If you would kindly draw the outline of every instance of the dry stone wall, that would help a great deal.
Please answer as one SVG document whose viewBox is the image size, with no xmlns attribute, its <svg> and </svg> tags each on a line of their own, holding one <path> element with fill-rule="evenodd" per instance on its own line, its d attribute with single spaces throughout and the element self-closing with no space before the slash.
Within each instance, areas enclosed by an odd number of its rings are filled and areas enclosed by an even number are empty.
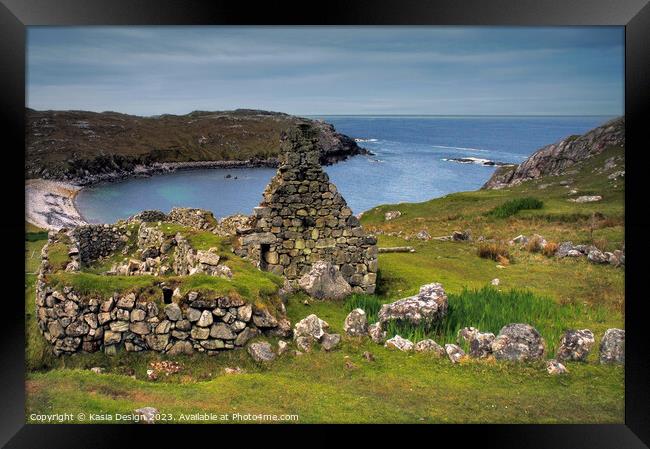
<svg viewBox="0 0 650 449">
<path fill-rule="evenodd" d="M 128 238 L 118 227 L 106 224 L 86 225 L 78 226 L 71 231 L 70 235 L 78 249 L 80 260 L 82 264 L 87 264 L 91 262 L 110 255 L 124 246 Z"/>
<path fill-rule="evenodd" d="M 113 355 L 119 348 L 132 352 L 151 350 L 173 354 L 201 352 L 211 353 L 243 346 L 252 338 L 263 333 L 285 337 L 290 325 L 285 318 L 277 318 L 264 309 L 255 310 L 252 305 L 238 297 L 204 298 L 199 292 L 190 292 L 177 303 L 164 304 L 135 293 L 115 294 L 105 298 L 83 295 L 68 286 L 56 290 L 39 279 L 37 287 L 36 308 L 38 327 L 52 347 L 55 354 L 103 351 Z"/>
<path fill-rule="evenodd" d="M 255 210 L 249 229 L 238 229 L 239 243 L 236 253 L 253 260 L 263 269 L 278 274 L 295 283 L 298 278 L 309 272 L 312 264 L 320 260 L 332 263 L 352 287 L 354 292 L 374 293 L 377 274 L 377 242 L 375 237 L 366 234 L 344 199 L 321 167 L 317 147 L 317 134 L 307 123 L 291 130 L 284 136 L 278 171 L 265 190 L 261 204 Z"/>
</svg>

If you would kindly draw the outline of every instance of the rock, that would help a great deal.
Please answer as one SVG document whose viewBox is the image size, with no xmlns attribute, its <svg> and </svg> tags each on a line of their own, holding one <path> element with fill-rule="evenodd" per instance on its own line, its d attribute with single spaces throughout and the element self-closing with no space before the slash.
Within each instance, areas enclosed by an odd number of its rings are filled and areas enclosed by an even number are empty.
<svg viewBox="0 0 650 449">
<path fill-rule="evenodd" d="M 258 327 L 263 328 L 272 328 L 278 326 L 278 321 L 268 310 L 264 309 L 254 311 L 252 319 L 254 324 Z"/>
<path fill-rule="evenodd" d="M 329 327 L 328 323 L 318 318 L 315 314 L 311 314 L 297 323 L 294 328 L 294 339 L 303 336 L 311 337 L 316 340 L 320 340 L 323 335 L 325 334 Z"/>
<path fill-rule="evenodd" d="M 470 342 L 479 331 L 479 330 L 473 327 L 467 327 L 460 329 L 457 334 L 456 340 L 458 344 L 462 343 L 464 341 L 468 343 Z"/>
<path fill-rule="evenodd" d="M 238 367 L 233 368 L 227 367 L 225 368 L 224 369 L 224 374 L 230 375 L 233 374 L 240 374 L 244 373 L 244 370 L 242 368 Z"/>
<path fill-rule="evenodd" d="M 366 350 L 363 354 L 363 358 L 370 362 L 374 362 L 375 360 L 375 358 L 373 354 L 367 351 Z"/>
<path fill-rule="evenodd" d="M 366 315 L 364 309 L 357 308 L 348 314 L 344 322 L 343 328 L 345 332 L 348 336 L 364 336 L 368 334 L 368 324 Z"/>
<path fill-rule="evenodd" d="M 235 346 L 243 346 L 251 339 L 261 334 L 257 328 L 245 327 L 238 335 L 234 342 Z"/>
<path fill-rule="evenodd" d="M 105 369 L 101 367 L 94 367 L 90 368 L 90 371 L 96 374 L 101 374 L 105 372 Z"/>
<path fill-rule="evenodd" d="M 609 260 L 607 256 L 602 252 L 600 250 L 594 249 L 589 252 L 587 256 L 588 260 L 593 263 L 598 264 L 605 264 L 609 263 Z"/>
<path fill-rule="evenodd" d="M 155 351 L 163 351 L 166 347 L 169 341 L 169 334 L 150 334 L 145 337 L 146 342 L 149 347 Z"/>
<path fill-rule="evenodd" d="M 526 236 L 522 235 L 518 235 L 518 236 L 514 238 L 509 242 L 513 244 L 525 245 L 528 243 L 528 239 Z"/>
<path fill-rule="evenodd" d="M 562 258 L 567 257 L 570 251 L 574 250 L 574 246 L 572 242 L 568 241 L 564 242 L 562 242 L 558 247 L 556 251 L 555 256 L 557 258 Z"/>
<path fill-rule="evenodd" d="M 201 327 L 193 326 L 190 334 L 192 339 L 197 340 L 204 340 L 208 338 L 210 333 L 210 329 L 206 327 Z"/>
<path fill-rule="evenodd" d="M 468 230 L 462 232 L 458 231 L 453 231 L 451 238 L 454 241 L 467 241 L 471 240 L 471 232 Z"/>
<path fill-rule="evenodd" d="M 453 344 L 445 344 L 445 351 L 452 363 L 456 364 L 460 362 L 466 355 L 460 346 Z"/>
<path fill-rule="evenodd" d="M 140 321 L 138 322 L 134 322 L 130 324 L 129 330 L 134 333 L 140 335 L 145 335 L 150 333 L 150 329 L 148 323 L 147 323 Z"/>
<path fill-rule="evenodd" d="M 313 345 L 315 341 L 313 337 L 309 336 L 300 336 L 295 339 L 295 341 L 296 347 L 300 350 L 304 352 L 310 352 Z"/>
<path fill-rule="evenodd" d="M 250 344 L 247 348 L 248 352 L 255 362 L 269 362 L 273 361 L 276 357 L 276 355 L 273 351 L 271 345 L 267 342 L 256 342 Z"/>
<path fill-rule="evenodd" d="M 442 319 L 447 314 L 448 302 L 447 297 L 441 284 L 437 283 L 423 285 L 417 295 L 401 299 L 392 303 L 382 305 L 378 315 L 378 321 L 383 324 L 390 321 L 397 321 L 408 322 L 415 325 L 422 323 L 433 323 Z"/>
<path fill-rule="evenodd" d="M 473 334 L 469 341 L 470 345 L 470 356 L 476 358 L 484 358 L 490 356 L 492 353 L 492 344 L 496 336 L 492 333 L 487 333 L 477 332 Z"/>
<path fill-rule="evenodd" d="M 600 363 L 614 363 L 625 364 L 625 330 L 615 328 L 611 328 L 606 330 L 600 344 Z"/>
<path fill-rule="evenodd" d="M 135 304 L 136 296 L 134 293 L 130 293 L 125 296 L 120 298 L 117 303 L 117 307 L 123 308 L 125 309 L 129 309 L 133 308 L 134 304 Z"/>
<path fill-rule="evenodd" d="M 387 348 L 398 349 L 405 352 L 411 351 L 414 349 L 414 345 L 409 339 L 405 339 L 398 335 L 397 335 L 392 338 L 386 341 L 384 346 Z"/>
<path fill-rule="evenodd" d="M 569 199 L 569 201 L 578 203 L 582 203 L 597 202 L 602 200 L 602 196 L 598 195 L 587 195 L 585 196 L 580 196 L 574 199 Z"/>
<path fill-rule="evenodd" d="M 237 309 L 237 319 L 244 322 L 249 322 L 252 316 L 252 305 L 248 304 L 242 306 Z"/>
<path fill-rule="evenodd" d="M 206 327 L 210 326 L 213 322 L 213 316 L 210 310 L 203 310 L 200 317 L 197 322 L 196 324 L 201 327 Z"/>
<path fill-rule="evenodd" d="M 370 325 L 368 329 L 368 333 L 370 337 L 373 342 L 379 344 L 383 343 L 386 337 L 386 331 L 384 331 L 380 323 L 375 323 Z"/>
<path fill-rule="evenodd" d="M 208 251 L 198 250 L 197 253 L 197 259 L 199 263 L 212 266 L 216 266 L 219 264 L 220 258 L 217 252 L 216 248 L 212 248 Z"/>
<path fill-rule="evenodd" d="M 500 282 L 500 279 L 498 278 L 494 278 L 496 279 L 492 279 L 491 284 L 493 286 L 499 286 Z"/>
<path fill-rule="evenodd" d="M 537 330 L 528 324 L 521 324 L 517 323 L 504 326 L 492 343 L 491 347 L 494 355 L 497 360 L 521 361 L 539 360 L 543 356 L 545 347 L 543 339 Z"/>
<path fill-rule="evenodd" d="M 567 257 L 570 257 L 575 258 L 584 256 L 584 254 L 578 250 L 572 249 L 567 252 Z"/>
<path fill-rule="evenodd" d="M 177 321 L 181 320 L 182 316 L 182 313 L 180 308 L 177 303 L 172 303 L 167 305 L 166 304 L 164 311 L 169 320 L 173 321 Z"/>
<path fill-rule="evenodd" d="M 401 212 L 396 210 L 394 211 L 389 211 L 384 214 L 385 221 L 389 221 L 392 220 L 401 216 Z"/>
<path fill-rule="evenodd" d="M 593 333 L 588 329 L 581 330 L 567 330 L 561 339 L 560 344 L 556 353 L 556 358 L 560 361 L 585 361 L 595 341 Z"/>
<path fill-rule="evenodd" d="M 546 365 L 547 373 L 553 375 L 566 374 L 569 372 L 568 371 L 564 365 L 557 360 L 553 359 L 548 361 L 547 361 Z"/>
<path fill-rule="evenodd" d="M 210 336 L 213 338 L 225 340 L 234 340 L 237 336 L 231 329 L 227 324 L 221 322 L 213 325 L 210 332 Z"/>
<path fill-rule="evenodd" d="M 330 351 L 336 348 L 340 344 L 341 338 L 340 334 L 332 334 L 326 333 L 322 336 L 320 341 L 322 349 L 326 351 Z"/>
<path fill-rule="evenodd" d="M 104 344 L 106 345 L 110 345 L 119 343 L 121 341 L 122 333 L 120 332 L 114 332 L 110 330 L 106 330 L 104 333 Z"/>
<path fill-rule="evenodd" d="M 155 408 L 151 407 L 145 407 L 134 410 L 137 421 L 147 424 L 154 424 L 156 419 L 159 415 L 159 411 Z"/>
<path fill-rule="evenodd" d="M 212 274 L 214 276 L 222 277 L 223 278 L 232 279 L 233 275 L 232 270 L 227 266 L 223 265 L 219 265 L 213 269 Z"/>
<path fill-rule="evenodd" d="M 415 344 L 414 348 L 416 352 L 423 352 L 432 353 L 438 356 L 442 356 L 445 354 L 445 350 L 437 343 L 431 339 L 427 339 L 419 341 Z"/>
<path fill-rule="evenodd" d="M 420 230 L 416 235 L 416 237 L 417 239 L 427 241 L 431 239 L 431 235 L 425 230 Z"/>
<path fill-rule="evenodd" d="M 340 300 L 345 298 L 351 293 L 352 289 L 350 285 L 343 277 L 337 267 L 328 262 L 322 261 L 317 261 L 312 265 L 311 270 L 298 280 L 298 284 L 310 297 L 322 300 Z"/>
<path fill-rule="evenodd" d="M 176 341 L 170 349 L 169 348 L 168 354 L 173 355 L 177 355 L 184 354 L 189 355 L 193 354 L 194 350 L 192 345 L 189 341 L 185 340 Z"/>
<path fill-rule="evenodd" d="M 287 342 L 283 340 L 279 340 L 278 343 L 278 347 L 277 354 L 280 355 L 284 354 L 287 350 L 288 350 L 289 346 Z"/>
</svg>

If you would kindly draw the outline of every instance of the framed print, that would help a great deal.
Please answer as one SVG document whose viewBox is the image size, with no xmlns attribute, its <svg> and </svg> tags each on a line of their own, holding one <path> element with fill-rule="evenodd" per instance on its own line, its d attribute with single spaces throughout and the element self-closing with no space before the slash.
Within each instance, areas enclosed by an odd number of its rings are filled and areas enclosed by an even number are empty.
<svg viewBox="0 0 650 449">
<path fill-rule="evenodd" d="M 500 2 L 332 2 L 317 12 L 293 3 L 259 6 L 206 2 L 40 1 L 2 2 L 2 94 L 8 204 L 2 225 L 6 252 L 2 442 L 9 447 L 113 446 L 135 436 L 208 440 L 226 429 L 241 438 L 250 436 L 232 424 L 266 424 L 259 442 L 282 429 L 321 431 L 313 425 L 420 424 L 413 432 L 467 439 L 498 447 L 645 447 L 648 443 L 648 356 L 644 346 L 644 213 L 645 121 L 649 96 L 648 39 L 650 8 L 644 1 Z"/>
</svg>

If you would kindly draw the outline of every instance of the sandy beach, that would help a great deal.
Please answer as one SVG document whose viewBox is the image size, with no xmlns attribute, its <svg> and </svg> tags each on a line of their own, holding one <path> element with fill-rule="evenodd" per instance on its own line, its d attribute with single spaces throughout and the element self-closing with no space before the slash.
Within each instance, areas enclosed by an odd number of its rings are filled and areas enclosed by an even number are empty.
<svg viewBox="0 0 650 449">
<path fill-rule="evenodd" d="M 39 227 L 50 230 L 51 229 L 56 230 L 65 227 L 72 227 L 86 223 L 79 213 L 74 204 L 75 197 L 82 187 L 59 181 L 55 181 L 40 179 L 31 179 L 26 181 L 25 186 L 25 194 L 26 202 L 25 217 L 27 221 Z"/>
</svg>

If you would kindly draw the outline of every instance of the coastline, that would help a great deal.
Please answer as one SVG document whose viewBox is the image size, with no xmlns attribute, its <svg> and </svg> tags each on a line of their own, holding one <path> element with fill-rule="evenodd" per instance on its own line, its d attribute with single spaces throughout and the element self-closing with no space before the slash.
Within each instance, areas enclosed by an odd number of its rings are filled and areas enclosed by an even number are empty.
<svg viewBox="0 0 650 449">
<path fill-rule="evenodd" d="M 77 209 L 74 200 L 76 196 L 83 187 L 67 182 L 42 179 L 28 179 L 25 183 L 25 220 L 34 225 L 47 230 L 57 230 L 61 228 L 88 224 Z"/>
</svg>

